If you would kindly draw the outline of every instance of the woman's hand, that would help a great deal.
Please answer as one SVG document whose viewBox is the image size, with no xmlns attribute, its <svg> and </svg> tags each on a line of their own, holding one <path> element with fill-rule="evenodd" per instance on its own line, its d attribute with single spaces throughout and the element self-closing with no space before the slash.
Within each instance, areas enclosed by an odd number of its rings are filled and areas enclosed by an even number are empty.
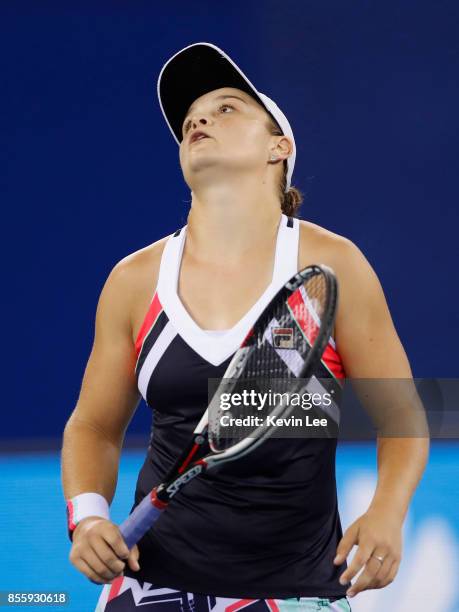
<svg viewBox="0 0 459 612">
<path fill-rule="evenodd" d="M 340 584 L 348 584 L 360 570 L 364 567 L 356 582 L 347 590 L 347 595 L 351 597 L 364 590 L 382 588 L 391 583 L 397 574 L 401 559 L 403 519 L 386 509 L 370 509 L 357 519 L 345 532 L 337 548 L 337 554 L 333 562 L 338 565 L 344 562 L 354 545 L 359 546 L 349 566 L 340 577 Z M 375 557 L 383 558 L 382 562 Z"/>
<path fill-rule="evenodd" d="M 73 565 L 94 583 L 99 584 L 111 583 L 113 579 L 121 575 L 127 562 L 132 571 L 137 571 L 141 568 L 138 563 L 139 551 L 136 545 L 129 551 L 117 526 L 110 521 L 99 517 L 87 517 L 78 524 L 73 533 L 73 543 L 69 558 Z"/>
</svg>

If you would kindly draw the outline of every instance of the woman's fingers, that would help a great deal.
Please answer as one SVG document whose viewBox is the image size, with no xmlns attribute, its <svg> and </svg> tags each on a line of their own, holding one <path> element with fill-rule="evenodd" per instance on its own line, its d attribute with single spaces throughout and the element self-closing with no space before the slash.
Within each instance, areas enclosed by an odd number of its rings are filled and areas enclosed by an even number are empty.
<svg viewBox="0 0 459 612">
<path fill-rule="evenodd" d="M 135 545 L 132 549 L 129 554 L 128 561 L 129 566 L 131 570 L 136 571 L 140 570 L 140 565 L 138 561 L 139 557 L 139 550 L 137 545 Z"/>
<path fill-rule="evenodd" d="M 119 529 L 116 525 L 108 521 L 100 527 L 100 533 L 104 539 L 110 546 L 113 550 L 116 556 L 121 559 L 128 559 L 130 552 L 125 542 Z"/>
<path fill-rule="evenodd" d="M 94 519 L 88 521 L 74 532 L 74 538 L 70 556 L 70 560 L 75 567 L 94 582 L 101 584 L 109 582 L 122 573 L 130 553 L 116 525 L 104 519 Z M 117 553 L 126 555 L 123 561 Z M 137 546 L 132 558 L 138 555 Z"/>
<path fill-rule="evenodd" d="M 367 561 L 363 570 L 354 584 L 348 590 L 347 595 L 350 597 L 354 596 L 360 592 L 369 589 L 382 588 L 390 583 L 390 574 L 395 561 L 392 555 L 386 552 L 380 551 L 374 551 Z M 384 558 L 382 563 L 377 557 Z"/>
<path fill-rule="evenodd" d="M 105 578 L 93 570 L 93 569 L 84 559 L 80 558 L 73 563 L 76 568 L 85 576 L 95 584 L 110 584 L 112 580 Z"/>
</svg>

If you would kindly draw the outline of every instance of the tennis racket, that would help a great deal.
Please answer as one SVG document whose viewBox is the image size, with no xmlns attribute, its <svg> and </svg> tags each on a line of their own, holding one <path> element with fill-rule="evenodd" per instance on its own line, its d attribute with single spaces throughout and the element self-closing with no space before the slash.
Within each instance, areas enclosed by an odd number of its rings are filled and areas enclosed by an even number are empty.
<svg viewBox="0 0 459 612">
<path fill-rule="evenodd" d="M 229 393 L 238 386 L 255 379 L 275 381 L 276 391 L 288 390 L 290 394 L 303 388 L 306 381 L 316 370 L 330 337 L 334 322 L 337 302 L 337 282 L 332 270 L 325 265 L 312 265 L 298 272 L 281 288 L 264 310 L 233 357 L 209 405 L 195 429 L 190 441 L 164 480 L 147 495 L 119 527 L 127 546 L 131 549 L 151 527 L 174 496 L 195 477 L 226 462 L 233 461 L 252 451 L 274 433 L 276 424 L 266 425 L 267 415 L 272 416 L 271 423 L 279 417 L 286 418 L 293 408 L 284 399 L 265 409 L 263 423 L 243 428 L 243 436 L 223 426 L 222 414 L 236 418 L 247 412 L 247 407 L 237 406 L 223 409 L 219 400 L 222 393 Z"/>
</svg>

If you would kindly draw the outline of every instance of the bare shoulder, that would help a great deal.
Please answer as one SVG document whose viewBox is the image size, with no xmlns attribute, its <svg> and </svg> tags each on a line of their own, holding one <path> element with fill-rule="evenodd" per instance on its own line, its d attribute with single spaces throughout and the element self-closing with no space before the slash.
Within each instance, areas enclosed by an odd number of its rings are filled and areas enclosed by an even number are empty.
<svg viewBox="0 0 459 612">
<path fill-rule="evenodd" d="M 134 291 L 146 276 L 151 280 L 153 273 L 153 277 L 157 276 L 159 270 L 159 266 L 163 250 L 169 236 L 167 236 L 159 240 L 126 256 L 115 264 L 110 275 L 116 276 L 120 284 L 126 283 Z"/>
<path fill-rule="evenodd" d="M 326 264 L 334 270 L 341 284 L 347 284 L 353 277 L 354 281 L 358 276 L 360 281 L 374 279 L 375 274 L 367 259 L 357 245 L 349 239 L 311 222 L 300 220 L 300 232 L 299 265 L 303 267 L 313 264 Z"/>
<path fill-rule="evenodd" d="M 334 260 L 348 250 L 352 250 L 352 247 L 356 248 L 354 244 L 347 238 L 309 221 L 300 220 L 300 250 L 299 248 L 300 263 L 304 263 L 304 258 L 314 254 L 315 257 L 321 256 L 324 260 L 312 262 L 306 261 L 306 265 L 309 263 L 324 263 L 328 265 Z"/>
<path fill-rule="evenodd" d="M 169 235 L 128 255 L 116 263 L 109 274 L 102 292 L 102 296 L 106 295 L 111 304 L 116 304 L 116 308 L 122 311 L 123 317 L 130 328 L 131 334 L 135 338 L 135 330 L 139 325 L 139 320 L 144 316 L 157 284 L 160 263 L 163 250 Z"/>
</svg>

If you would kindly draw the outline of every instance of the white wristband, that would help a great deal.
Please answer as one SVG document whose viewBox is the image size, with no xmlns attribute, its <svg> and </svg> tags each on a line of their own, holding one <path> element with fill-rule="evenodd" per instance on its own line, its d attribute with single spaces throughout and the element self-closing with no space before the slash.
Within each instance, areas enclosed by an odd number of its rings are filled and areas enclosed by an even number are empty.
<svg viewBox="0 0 459 612">
<path fill-rule="evenodd" d="M 89 492 L 80 494 L 68 500 L 67 501 L 67 513 L 69 534 L 72 534 L 78 523 L 88 516 L 98 516 L 109 520 L 109 506 L 107 501 L 101 494 Z"/>
</svg>

